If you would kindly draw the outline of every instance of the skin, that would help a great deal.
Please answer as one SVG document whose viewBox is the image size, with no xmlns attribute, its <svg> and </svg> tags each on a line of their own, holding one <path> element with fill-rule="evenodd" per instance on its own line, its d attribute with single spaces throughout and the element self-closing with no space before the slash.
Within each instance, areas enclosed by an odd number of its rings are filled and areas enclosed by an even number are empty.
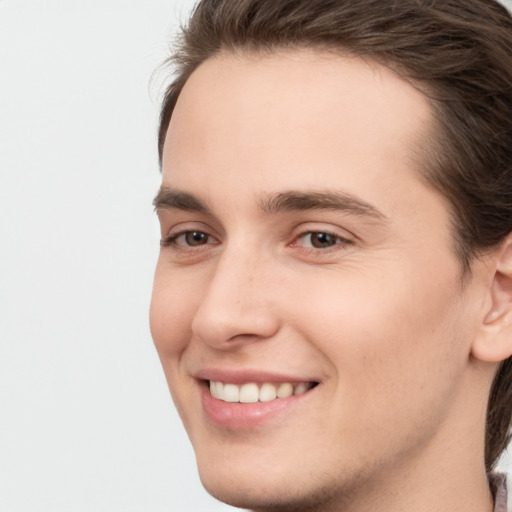
<svg viewBox="0 0 512 512">
<path fill-rule="evenodd" d="M 203 208 L 188 204 L 187 209 L 166 204 L 161 193 L 157 207 L 163 240 L 174 236 L 173 242 L 162 247 L 156 271 L 151 309 L 151 330 L 172 395 L 195 450 L 201 479 L 209 492 L 227 503 L 260 511 L 491 511 L 492 504 L 482 460 L 486 401 L 496 364 L 477 357 L 487 352 L 480 332 L 494 304 L 491 292 L 496 261 L 489 257 L 477 261 L 464 281 L 451 236 L 450 208 L 446 199 L 422 180 L 417 156 L 424 135 L 433 125 L 429 103 L 421 93 L 384 66 L 356 58 L 309 51 L 285 51 L 268 55 L 221 56 L 204 62 L 187 81 L 174 112 L 163 149 L 163 189 L 183 192 L 196 198 Z M 320 383 L 295 406 L 252 429 L 225 428 L 212 424 L 204 414 L 195 373 L 203 367 L 281 372 Z M 270 208 L 268 198 L 288 192 L 345 194 L 370 207 L 370 213 L 351 208 Z M 182 232 L 203 232 L 202 244 L 193 245 Z M 320 232 L 332 234 L 327 245 L 315 246 Z"/>
</svg>

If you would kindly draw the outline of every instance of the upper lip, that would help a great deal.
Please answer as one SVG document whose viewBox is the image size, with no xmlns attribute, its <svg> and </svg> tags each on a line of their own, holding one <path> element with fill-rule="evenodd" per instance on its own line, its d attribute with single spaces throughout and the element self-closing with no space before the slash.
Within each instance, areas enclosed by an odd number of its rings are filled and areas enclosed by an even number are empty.
<svg viewBox="0 0 512 512">
<path fill-rule="evenodd" d="M 314 378 L 293 376 L 284 374 L 279 372 L 272 372 L 252 369 L 242 370 L 211 368 L 205 368 L 195 372 L 194 377 L 199 380 L 204 380 L 227 383 L 240 384 L 252 382 L 257 383 L 280 383 L 285 382 L 290 383 L 313 382 L 319 382 L 319 380 Z"/>
</svg>

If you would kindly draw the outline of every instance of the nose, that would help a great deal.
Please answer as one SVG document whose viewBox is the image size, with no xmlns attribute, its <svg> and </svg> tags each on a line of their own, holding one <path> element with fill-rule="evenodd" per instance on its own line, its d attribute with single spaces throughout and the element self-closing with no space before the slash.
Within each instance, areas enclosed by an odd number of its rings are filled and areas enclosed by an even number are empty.
<svg viewBox="0 0 512 512">
<path fill-rule="evenodd" d="M 249 256 L 242 251 L 224 251 L 216 262 L 192 322 L 192 333 L 202 341 L 217 349 L 231 349 L 238 345 L 259 341 L 272 337 L 279 329 L 280 322 L 275 303 L 275 285 L 277 276 L 273 275 L 269 262 L 255 256 Z"/>
</svg>

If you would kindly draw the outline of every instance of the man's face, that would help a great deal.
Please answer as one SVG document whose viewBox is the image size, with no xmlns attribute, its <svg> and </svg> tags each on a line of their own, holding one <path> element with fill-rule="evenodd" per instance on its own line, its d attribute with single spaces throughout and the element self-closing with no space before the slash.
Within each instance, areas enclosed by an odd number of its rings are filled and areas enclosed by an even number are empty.
<svg viewBox="0 0 512 512">
<path fill-rule="evenodd" d="M 163 151 L 163 188 L 156 203 L 164 242 L 157 265 L 151 311 L 151 330 L 174 400 L 195 449 L 202 481 L 212 494 L 235 505 L 262 509 L 273 504 L 316 503 L 355 498 L 358 489 L 375 489 L 417 462 L 438 460 L 464 420 L 464 388 L 473 329 L 471 281 L 462 289 L 460 265 L 454 253 L 448 202 L 421 180 L 416 157 L 432 113 L 425 97 L 386 68 L 351 57 L 304 51 L 292 51 L 264 56 L 224 56 L 206 61 L 187 82 L 174 112 Z M 208 388 L 214 381 L 215 398 Z"/>
</svg>

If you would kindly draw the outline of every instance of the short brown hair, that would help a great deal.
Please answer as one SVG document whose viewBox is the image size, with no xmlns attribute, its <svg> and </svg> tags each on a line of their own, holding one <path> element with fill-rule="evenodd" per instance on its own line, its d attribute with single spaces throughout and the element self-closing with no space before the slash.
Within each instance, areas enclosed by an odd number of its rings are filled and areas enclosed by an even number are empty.
<svg viewBox="0 0 512 512">
<path fill-rule="evenodd" d="M 170 60 L 176 65 L 177 75 L 166 91 L 161 111 L 158 142 L 160 162 L 167 129 L 181 90 L 191 74 L 201 63 L 221 52 L 262 52 L 285 48 L 313 48 L 337 50 L 372 59 L 392 68 L 422 90 L 430 99 L 437 123 L 436 129 L 424 152 L 424 177 L 449 199 L 453 210 L 453 231 L 456 249 L 464 271 L 470 271 L 471 260 L 481 252 L 497 246 L 512 230 L 512 20 L 506 9 L 495 0 L 202 0 L 197 5 L 178 42 L 177 50 Z M 489 399 L 486 428 L 485 461 L 488 470 L 492 469 L 510 440 L 509 432 L 512 418 L 512 362 L 510 358 L 503 362 L 495 378 Z"/>
</svg>

